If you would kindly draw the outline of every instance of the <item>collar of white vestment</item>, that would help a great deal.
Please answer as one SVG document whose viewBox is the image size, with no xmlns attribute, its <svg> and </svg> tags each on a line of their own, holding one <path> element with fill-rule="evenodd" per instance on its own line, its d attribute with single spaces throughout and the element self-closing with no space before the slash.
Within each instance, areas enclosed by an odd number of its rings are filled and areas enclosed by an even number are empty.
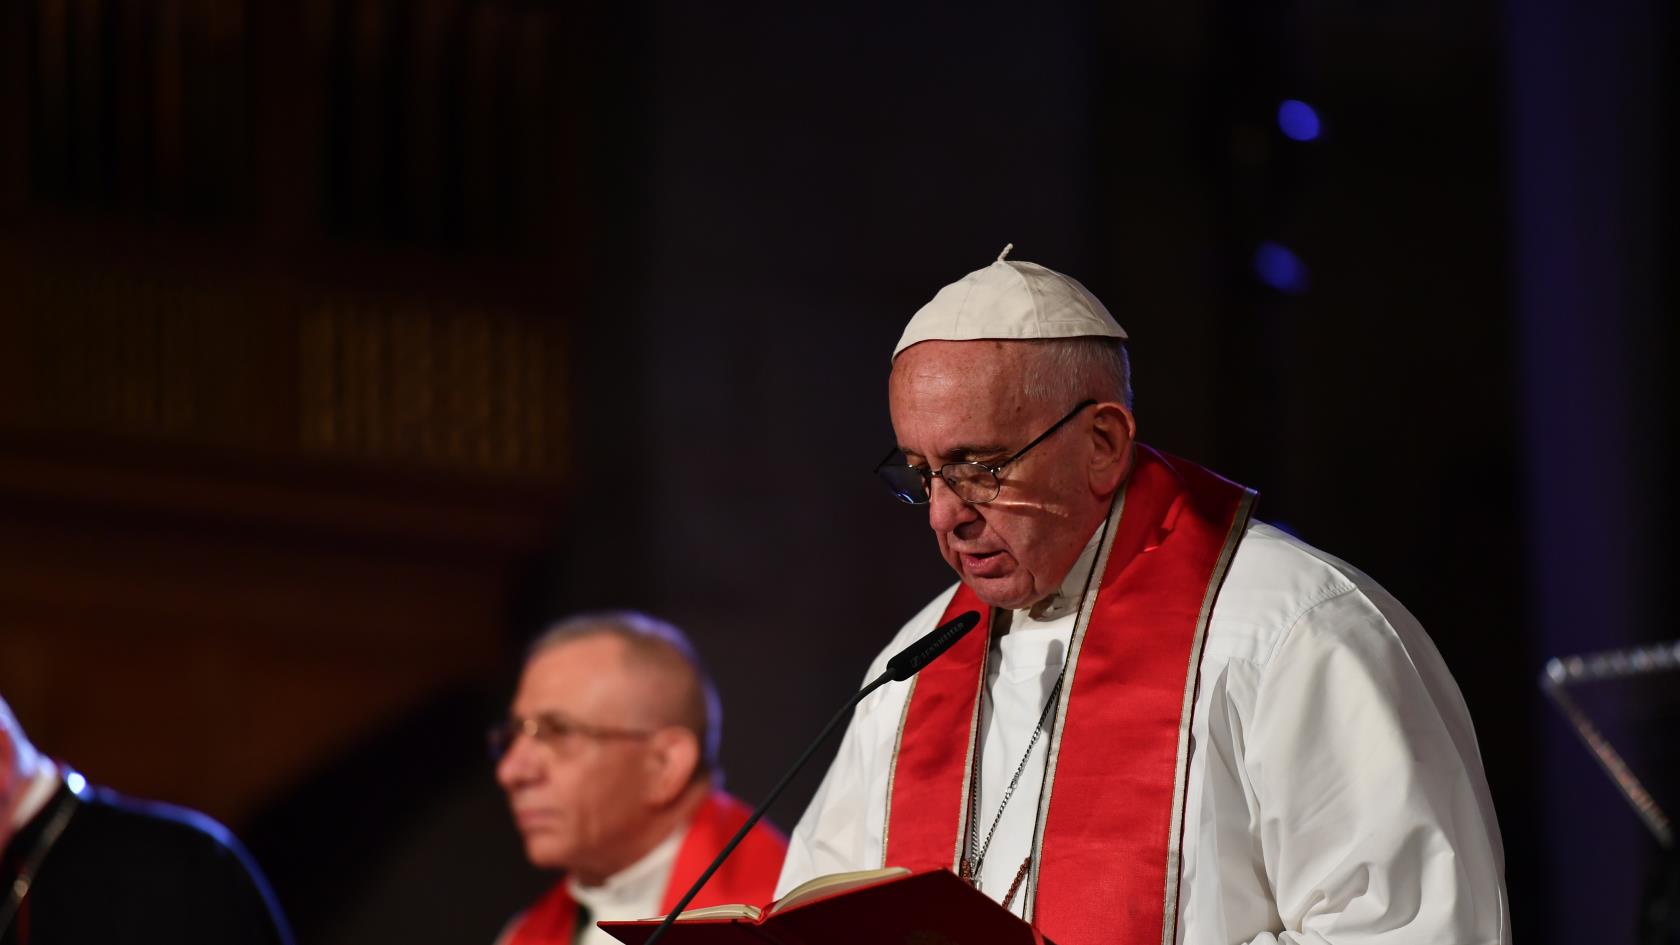
<svg viewBox="0 0 1680 945">
<path fill-rule="evenodd" d="M 657 913 L 686 828 L 685 824 L 673 832 L 650 851 L 632 864 L 606 878 L 600 885 L 588 886 L 579 881 L 575 875 L 567 875 L 567 892 L 597 920 L 647 918 Z"/>
<path fill-rule="evenodd" d="M 1013 611 L 1011 628 L 1029 628 L 1035 624 L 1052 623 L 1073 614 L 1078 610 L 1105 532 L 1103 523 L 1099 523 L 1094 529 L 1082 552 L 1068 570 L 1056 592 L 1028 607 Z"/>
</svg>

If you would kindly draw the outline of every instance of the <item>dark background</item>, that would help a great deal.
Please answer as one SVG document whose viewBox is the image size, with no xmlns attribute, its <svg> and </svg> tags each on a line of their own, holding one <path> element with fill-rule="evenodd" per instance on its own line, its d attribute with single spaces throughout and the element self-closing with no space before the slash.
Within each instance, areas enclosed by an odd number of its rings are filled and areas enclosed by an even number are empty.
<svg viewBox="0 0 1680 945">
<path fill-rule="evenodd" d="M 1635 907 L 1657 847 L 1534 686 L 1546 658 L 1677 637 L 1661 601 L 1674 561 L 1671 481 L 1676 20 L 1661 0 L 1329 3 L 701 5 L 465 0 L 0 0 L 0 688 L 41 747 L 119 789 L 205 808 L 248 838 L 306 942 L 486 941 L 545 881 L 526 869 L 479 748 L 481 725 L 502 710 L 521 640 L 544 621 L 574 609 L 631 605 L 673 619 L 695 635 L 724 691 L 730 786 L 754 799 L 853 684 L 892 631 L 950 579 L 917 512 L 896 507 L 867 473 L 891 439 L 884 396 L 890 346 L 916 306 L 1003 247 L 1084 280 L 1131 333 L 1142 438 L 1259 488 L 1262 514 L 1377 577 L 1429 626 L 1469 700 L 1501 820 L 1517 940 L 1633 942 Z M 1582 697 L 1672 811 L 1672 717 L 1645 692 L 1596 686 Z M 1309 102 L 1322 122 L 1315 140 L 1291 141 L 1277 120 L 1284 99 Z M 819 776 L 811 771 L 772 814 L 790 828 Z"/>
</svg>

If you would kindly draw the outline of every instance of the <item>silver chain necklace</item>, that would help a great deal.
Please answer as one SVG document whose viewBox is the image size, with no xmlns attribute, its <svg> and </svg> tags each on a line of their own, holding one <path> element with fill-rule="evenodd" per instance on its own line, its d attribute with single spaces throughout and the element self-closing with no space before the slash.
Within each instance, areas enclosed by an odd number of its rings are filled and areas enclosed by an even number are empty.
<svg viewBox="0 0 1680 945">
<path fill-rule="evenodd" d="M 979 874 L 987 851 L 1005 810 L 1016 789 L 1034 748 L 1046 729 L 1052 707 L 1056 705 L 1072 656 L 1070 651 L 1064 657 L 1062 665 L 1025 752 L 1008 784 L 983 841 L 978 838 L 978 810 L 981 775 L 978 755 L 970 774 L 971 788 L 968 800 L 968 834 L 959 867 L 960 875 L 978 890 L 980 882 Z M 1104 560 L 1103 552 L 1113 520 L 1112 505 L 1110 513 L 1103 523 L 1097 538 L 1098 552 L 1092 559 L 1080 595 L 1080 606 L 1075 613 L 1081 613 L 1098 568 Z M 1032 855 L 1030 851 L 1019 867 L 1001 903 L 1007 910 L 1031 868 Z"/>
<path fill-rule="evenodd" d="M 1044 733 L 1051 709 L 1056 705 L 1067 667 L 1065 659 L 1062 668 L 1049 694 L 1029 743 L 1008 784 L 983 841 L 978 836 L 979 777 L 974 777 L 969 800 L 969 834 L 967 848 L 973 855 L 963 857 L 962 868 L 963 874 L 978 890 L 980 873 L 987 851 L 1005 810 L 1015 791 L 1036 745 Z M 1019 873 L 1005 900 L 1006 908 L 1021 878 Z"/>
</svg>

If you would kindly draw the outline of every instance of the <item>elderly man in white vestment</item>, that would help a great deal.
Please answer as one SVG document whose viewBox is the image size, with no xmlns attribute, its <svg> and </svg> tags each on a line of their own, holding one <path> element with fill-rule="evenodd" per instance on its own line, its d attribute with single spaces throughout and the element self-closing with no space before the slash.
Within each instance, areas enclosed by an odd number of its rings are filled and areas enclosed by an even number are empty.
<svg viewBox="0 0 1680 945">
<path fill-rule="evenodd" d="M 1467 709 L 1439 654 L 1411 613 L 1365 574 L 1250 515 L 1255 493 L 1136 441 L 1123 329 L 1080 283 L 1041 266 L 1005 259 L 996 262 L 943 289 L 911 319 L 894 354 L 888 392 L 897 446 L 877 470 L 902 501 L 924 505 L 941 554 L 960 578 L 890 639 L 865 677 L 881 673 L 887 657 L 953 615 L 975 608 L 985 623 L 914 680 L 882 687 L 860 705 L 818 793 L 794 832 L 777 891 L 824 873 L 897 865 L 952 868 L 1060 945 L 1106 942 L 1267 943 L 1506 943 L 1510 938 L 1500 836 Z"/>
</svg>

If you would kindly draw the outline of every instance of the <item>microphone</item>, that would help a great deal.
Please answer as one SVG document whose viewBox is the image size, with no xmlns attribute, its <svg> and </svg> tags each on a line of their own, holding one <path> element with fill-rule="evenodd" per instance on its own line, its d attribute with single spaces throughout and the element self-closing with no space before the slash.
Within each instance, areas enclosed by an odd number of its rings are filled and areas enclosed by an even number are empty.
<svg viewBox="0 0 1680 945">
<path fill-rule="evenodd" d="M 977 625 L 980 619 L 979 612 L 970 610 L 963 613 L 932 631 L 888 660 L 886 677 L 893 681 L 904 681 L 919 672 Z M 876 682 L 864 691 L 871 691 Z"/>
<path fill-rule="evenodd" d="M 907 680 L 942 654 L 980 622 L 980 613 L 970 610 L 939 626 L 891 658 L 885 671 L 853 695 L 830 720 L 723 848 L 703 873 L 669 912 L 644 945 L 654 945 L 760 819 L 840 722 L 867 696 L 887 682 Z"/>
</svg>

